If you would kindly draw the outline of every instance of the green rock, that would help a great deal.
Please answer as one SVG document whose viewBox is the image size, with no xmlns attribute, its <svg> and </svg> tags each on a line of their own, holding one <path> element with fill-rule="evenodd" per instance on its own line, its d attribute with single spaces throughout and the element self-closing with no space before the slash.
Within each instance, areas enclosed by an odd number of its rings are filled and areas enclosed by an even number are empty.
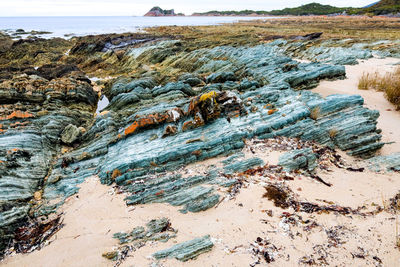
<svg viewBox="0 0 400 267">
<path fill-rule="evenodd" d="M 176 259 L 184 262 L 196 258 L 201 254 L 211 251 L 213 244 L 210 239 L 210 235 L 206 235 L 206 236 L 199 238 L 194 239 L 183 243 L 178 244 L 168 249 L 157 252 L 152 255 L 155 259 L 170 258 L 176 258 Z"/>
<path fill-rule="evenodd" d="M 308 171 L 313 171 L 317 166 L 317 159 L 316 155 L 312 152 L 311 148 L 307 148 L 305 149 L 296 150 L 283 154 L 279 159 L 279 165 L 285 167 L 283 168 L 287 171 L 292 171 L 302 169 L 304 169 Z"/>
<path fill-rule="evenodd" d="M 74 143 L 78 138 L 80 134 L 80 130 L 74 125 L 70 124 L 66 126 L 61 134 L 61 138 L 62 142 L 69 145 L 70 144 Z"/>
</svg>

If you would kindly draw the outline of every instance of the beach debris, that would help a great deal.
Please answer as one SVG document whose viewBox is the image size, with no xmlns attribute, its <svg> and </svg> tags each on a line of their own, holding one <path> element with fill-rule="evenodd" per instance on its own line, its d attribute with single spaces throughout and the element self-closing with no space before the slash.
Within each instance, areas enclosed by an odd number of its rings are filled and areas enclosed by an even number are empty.
<svg viewBox="0 0 400 267">
<path fill-rule="evenodd" d="M 396 213 L 399 211 L 400 211 L 400 192 L 398 193 L 394 196 L 395 197 L 389 199 L 389 202 L 388 209 L 393 212 Z"/>
<path fill-rule="evenodd" d="M 155 259 L 170 258 L 175 258 L 180 261 L 186 261 L 197 258 L 201 254 L 211 251 L 211 250 L 214 245 L 211 240 L 209 235 L 208 235 L 198 238 L 175 245 L 168 249 L 156 252 L 152 255 Z"/>
<path fill-rule="evenodd" d="M 329 205 L 319 205 L 315 203 L 297 200 L 293 191 L 287 186 L 282 183 L 276 183 L 274 184 L 270 184 L 265 187 L 266 193 L 262 196 L 274 202 L 274 205 L 283 209 L 293 208 L 296 212 L 315 213 L 327 213 L 334 212 L 343 215 L 347 215 L 356 214 L 365 216 L 374 214 L 381 211 L 379 208 L 374 212 L 368 213 L 362 213 L 360 210 L 363 208 L 354 209 L 333 204 Z"/>
<path fill-rule="evenodd" d="M 271 241 L 267 238 L 256 237 L 258 238 L 251 244 L 250 245 L 253 255 L 257 258 L 256 262 L 250 264 L 250 266 L 255 266 L 258 264 L 266 263 L 268 264 L 275 261 L 275 257 L 277 256 L 278 252 L 279 249 L 273 244 L 272 245 Z"/>
<path fill-rule="evenodd" d="M 15 235 L 13 239 L 9 244 L 5 254 L 9 254 L 13 252 L 20 253 L 27 253 L 31 252 L 35 250 L 39 250 L 50 243 L 51 243 L 50 239 L 64 226 L 61 214 L 45 220 L 30 220 L 19 227 L 15 231 Z"/>
<path fill-rule="evenodd" d="M 264 197 L 274 202 L 274 205 L 281 208 L 286 209 L 289 207 L 289 202 L 288 204 L 287 200 L 289 196 L 288 192 L 282 188 L 274 185 L 270 185 L 266 187 L 265 186 L 266 192 L 263 196 Z"/>
</svg>

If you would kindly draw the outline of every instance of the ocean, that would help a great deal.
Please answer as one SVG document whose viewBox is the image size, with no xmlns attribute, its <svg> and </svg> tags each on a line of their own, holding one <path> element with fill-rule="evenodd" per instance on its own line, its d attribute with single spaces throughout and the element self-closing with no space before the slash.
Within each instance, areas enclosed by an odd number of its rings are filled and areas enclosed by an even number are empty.
<svg viewBox="0 0 400 267">
<path fill-rule="evenodd" d="M 106 17 L 95 17 L 90 17 L 0 17 L 0 30 L 13 34 L 17 29 L 22 29 L 28 32 L 33 31 L 44 31 L 51 32 L 51 34 L 41 34 L 36 36 L 48 38 L 55 37 L 62 37 L 81 36 L 93 34 L 132 32 L 140 31 L 144 27 L 177 25 L 178 26 L 190 26 L 213 25 L 224 23 L 229 23 L 236 22 L 240 20 L 269 19 L 274 19 L 270 17 L 145 17 L 123 16 L 114 17 L 110 16 Z"/>
</svg>

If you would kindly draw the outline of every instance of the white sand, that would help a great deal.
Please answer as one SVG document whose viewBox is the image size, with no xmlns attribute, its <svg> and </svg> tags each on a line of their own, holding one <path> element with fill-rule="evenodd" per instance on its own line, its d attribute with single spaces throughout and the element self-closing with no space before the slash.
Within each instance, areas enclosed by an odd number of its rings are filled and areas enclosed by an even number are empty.
<svg viewBox="0 0 400 267">
<path fill-rule="evenodd" d="M 360 64 L 352 66 L 346 66 L 346 73 L 347 79 L 343 80 L 329 81 L 322 81 L 319 86 L 312 91 L 319 93 L 324 97 L 333 94 L 359 94 L 364 98 L 366 106 L 371 109 L 379 110 L 381 115 L 378 121 L 378 128 L 382 129 L 383 141 L 386 142 L 397 142 L 394 144 L 389 144 L 383 147 L 380 152 L 381 154 L 386 155 L 396 152 L 400 152 L 400 112 L 395 109 L 394 105 L 387 101 L 382 92 L 378 92 L 374 90 L 358 90 L 358 84 L 359 78 L 365 73 L 370 73 L 372 74 L 376 72 L 382 74 L 393 71 L 397 66 L 393 65 L 393 63 L 398 63 L 400 60 L 395 58 L 391 58 L 381 59 L 373 58 L 368 60 L 360 61 Z"/>
</svg>

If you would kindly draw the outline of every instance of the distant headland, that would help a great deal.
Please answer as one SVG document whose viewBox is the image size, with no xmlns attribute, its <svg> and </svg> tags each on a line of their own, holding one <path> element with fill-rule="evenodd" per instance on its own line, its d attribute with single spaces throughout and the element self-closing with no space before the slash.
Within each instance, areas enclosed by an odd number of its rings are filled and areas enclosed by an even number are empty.
<svg viewBox="0 0 400 267">
<path fill-rule="evenodd" d="M 381 0 L 360 8 L 350 7 L 337 7 L 329 5 L 324 5 L 317 3 L 312 3 L 292 8 L 285 8 L 280 10 L 264 11 L 247 10 L 235 11 L 211 11 L 198 13 L 194 13 L 190 16 L 299 16 L 322 15 L 366 15 L 371 16 L 375 15 L 394 16 L 400 16 L 400 0 Z M 145 14 L 145 16 L 185 16 L 181 13 L 175 14 L 174 9 L 168 10 L 164 10 L 159 7 L 153 7 L 150 11 Z"/>
<path fill-rule="evenodd" d="M 155 7 L 154 7 L 148 12 L 143 16 L 147 16 L 153 17 L 168 16 L 184 16 L 184 14 L 180 13 L 176 14 L 174 11 L 174 9 L 166 10 L 163 9 L 157 6 Z"/>
</svg>

